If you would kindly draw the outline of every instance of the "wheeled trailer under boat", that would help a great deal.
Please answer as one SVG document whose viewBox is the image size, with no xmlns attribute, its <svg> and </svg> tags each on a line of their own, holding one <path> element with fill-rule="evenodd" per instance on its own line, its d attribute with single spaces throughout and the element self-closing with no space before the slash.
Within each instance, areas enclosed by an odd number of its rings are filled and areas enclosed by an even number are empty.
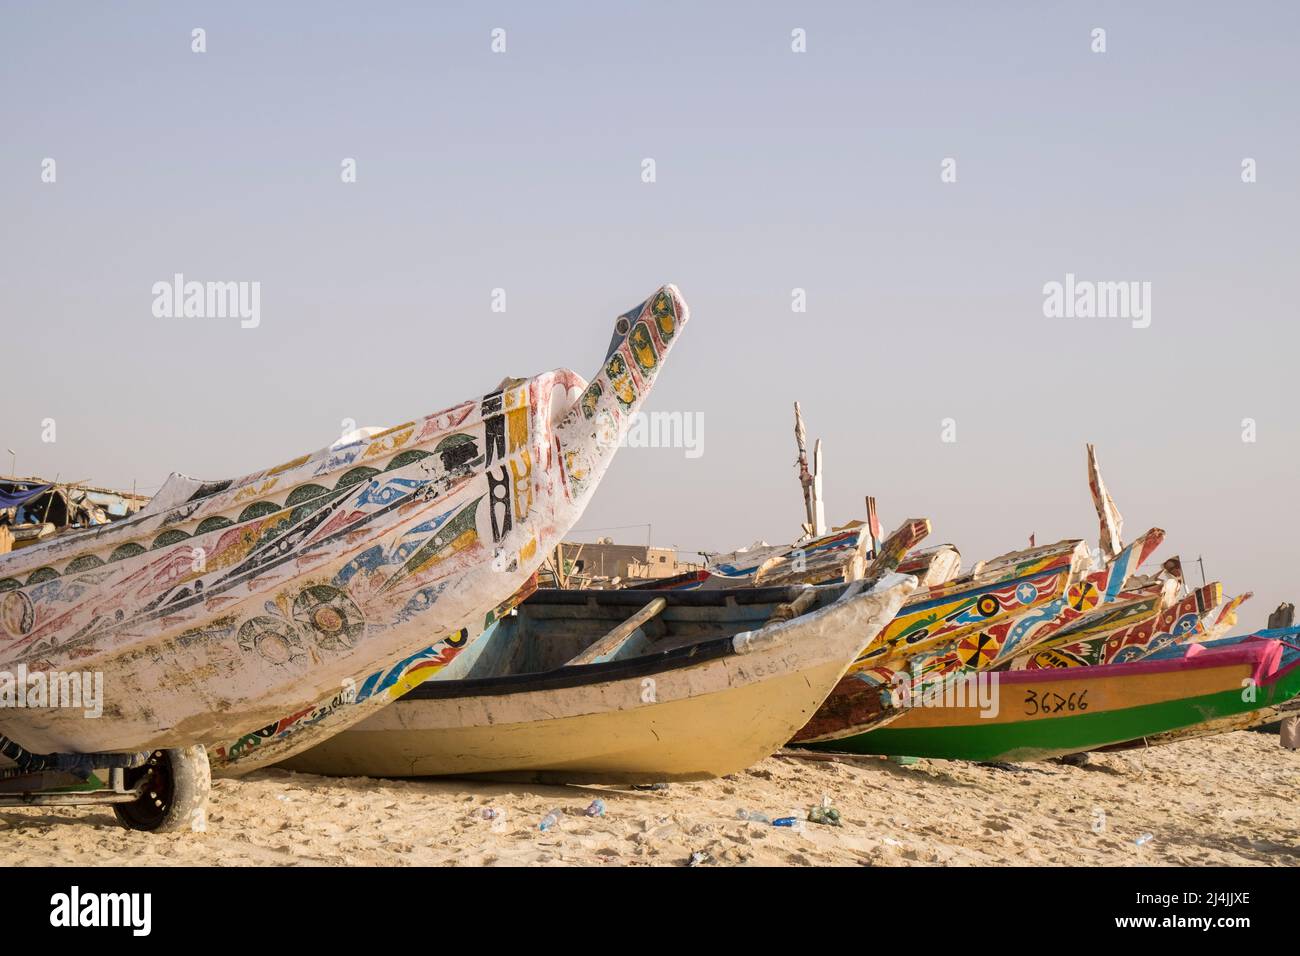
<svg viewBox="0 0 1300 956">
<path fill-rule="evenodd" d="M 119 823 L 127 829 L 156 832 L 202 831 L 206 829 L 206 806 L 212 780 L 206 752 L 202 745 L 129 754 L 63 754 L 41 755 L 29 753 L 9 739 L 0 735 L 0 807 L 49 806 L 111 806 Z"/>
</svg>

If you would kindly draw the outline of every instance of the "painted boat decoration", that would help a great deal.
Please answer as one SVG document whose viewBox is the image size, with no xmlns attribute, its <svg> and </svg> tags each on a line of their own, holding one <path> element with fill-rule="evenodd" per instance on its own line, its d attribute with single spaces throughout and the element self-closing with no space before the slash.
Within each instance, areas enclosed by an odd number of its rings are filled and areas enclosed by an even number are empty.
<svg viewBox="0 0 1300 956">
<path fill-rule="evenodd" d="M 1067 626 L 1061 628 L 1047 638 L 1036 642 L 1032 647 L 1039 648 L 1107 637 L 1121 630 L 1155 618 L 1177 600 L 1177 582 L 1167 581 L 1157 585 L 1126 589 L 1116 601 L 1102 606 Z M 1024 669 L 1015 665 L 1029 656 L 1025 654 L 1008 663 L 1009 669 Z"/>
<path fill-rule="evenodd" d="M 1283 660 L 1283 645 L 1277 640 L 1257 639 L 1221 649 L 1189 644 L 1176 659 L 1048 670 L 1003 672 L 955 677 L 932 689 L 933 701 L 919 700 L 893 723 L 846 740 L 811 746 L 848 752 L 979 761 L 1018 761 L 1039 760 L 1171 732 L 1212 720 L 1221 720 L 1293 699 L 1300 691 L 1300 659 Z"/>
<path fill-rule="evenodd" d="M 1054 602 L 1079 580 L 1090 562 L 1088 550 L 1082 541 L 1075 539 L 1018 552 L 1012 552 L 985 563 L 972 573 L 913 596 L 898 616 L 858 659 L 853 670 L 863 670 L 898 657 L 907 657 L 987 627 L 995 622 L 1017 616 L 1030 609 Z"/>
<path fill-rule="evenodd" d="M 1216 582 L 1197 589 L 1155 616 L 1103 636 L 1089 638 L 1038 651 L 1028 657 L 1023 669 L 1061 668 L 1135 662 L 1155 651 L 1187 639 L 1197 632 L 1206 616 L 1223 602 L 1223 586 Z"/>
<path fill-rule="evenodd" d="M 470 645 L 497 622 L 537 590 L 537 576 L 535 572 L 518 590 L 485 615 L 481 623 L 464 628 L 448 640 L 438 642 L 414 654 L 374 671 L 359 681 L 346 680 L 341 690 L 309 707 L 284 716 L 264 727 L 211 746 L 208 752 L 211 774 L 215 778 L 240 776 L 305 749 L 364 719 L 376 710 L 389 704 L 423 681 L 442 679 L 448 666 L 458 659 L 459 651 Z"/>
<path fill-rule="evenodd" d="M 410 777 L 491 775 L 568 783 L 636 783 L 702 779 L 736 772 L 777 750 L 813 713 L 861 648 L 892 617 L 916 583 L 909 577 L 891 575 L 866 592 L 861 581 L 841 588 L 786 587 L 727 592 L 539 591 L 455 662 L 460 679 L 425 683 L 362 723 L 281 764 L 289 769 L 324 774 Z"/>
<path fill-rule="evenodd" d="M 240 478 L 210 483 L 173 475 L 147 507 L 128 520 L 38 544 L 0 559 L 0 668 L 34 671 L 92 671 L 104 674 L 104 719 L 88 720 L 70 708 L 0 709 L 0 733 L 31 753 L 132 752 L 220 742 L 312 709 L 352 683 L 417 653 L 433 668 L 454 658 L 501 602 L 525 586 L 544 553 L 574 524 L 615 453 L 630 418 L 648 393 L 689 315 L 677 290 L 669 285 L 619 319 L 604 364 L 590 384 L 568 369 L 505 383 L 483 398 Z"/>
<path fill-rule="evenodd" d="M 1025 609 L 1018 615 L 1005 615 L 991 625 L 971 631 L 931 648 L 929 654 L 919 652 L 907 657 L 898 656 L 870 666 L 854 665 L 811 721 L 791 740 L 795 745 L 850 741 L 897 718 L 912 695 L 946 674 L 962 671 L 987 669 L 1095 611 L 1096 607 L 1116 601 L 1138 566 L 1163 542 L 1164 532 L 1154 528 L 1119 553 L 1107 566 L 1066 587 L 1055 599 L 1040 604 L 1027 599 Z M 1056 575 L 1073 575 L 1080 542 L 1066 552 L 1062 544 L 1054 547 L 1058 556 L 1071 555 L 1068 571 L 1057 569 Z M 1013 572 L 1024 565 L 1015 561 L 993 563 L 993 574 Z M 1030 563 L 1031 574 L 1036 573 L 1034 566 L 1045 558 Z"/>
<path fill-rule="evenodd" d="M 1167 579 L 1157 584 L 1131 590 L 1114 606 L 1112 613 L 1091 616 L 1077 626 L 1062 630 L 1005 665 L 1007 669 L 1017 670 L 1059 666 L 1081 666 L 1084 654 L 1094 654 L 1099 647 L 1128 648 L 1126 656 L 1129 661 L 1143 659 L 1152 651 L 1178 643 L 1206 642 L 1221 637 L 1237 623 L 1237 607 L 1252 596 L 1249 592 L 1224 602 L 1199 617 L 1194 626 L 1172 636 L 1167 629 L 1177 625 L 1180 604 L 1183 611 L 1196 612 L 1196 595 L 1179 595 L 1178 588 L 1181 582 L 1177 579 Z M 1068 660 L 1060 656 L 1060 648 L 1077 644 L 1077 652 Z M 1212 599 L 1215 590 L 1203 594 L 1203 599 Z M 1112 660 L 1096 660 L 1092 663 L 1110 663 Z"/>
<path fill-rule="evenodd" d="M 1101 568 L 1070 587 L 1064 596 L 1011 619 L 996 623 L 984 630 L 913 657 L 904 663 L 919 681 L 960 671 L 1001 668 L 1024 650 L 1059 640 L 1061 634 L 1090 634 L 1096 629 L 1104 633 L 1117 622 L 1138 620 L 1149 610 L 1154 616 L 1171 585 L 1145 585 L 1136 589 L 1130 587 L 1140 568 L 1165 539 L 1162 529 L 1151 529 L 1117 554 Z"/>
<path fill-rule="evenodd" d="M 1245 592 L 1244 594 L 1230 598 L 1203 616 L 1199 625 L 1185 640 L 1189 643 L 1209 643 L 1226 637 L 1238 623 L 1237 612 L 1242 604 L 1253 597 L 1253 592 Z"/>
</svg>

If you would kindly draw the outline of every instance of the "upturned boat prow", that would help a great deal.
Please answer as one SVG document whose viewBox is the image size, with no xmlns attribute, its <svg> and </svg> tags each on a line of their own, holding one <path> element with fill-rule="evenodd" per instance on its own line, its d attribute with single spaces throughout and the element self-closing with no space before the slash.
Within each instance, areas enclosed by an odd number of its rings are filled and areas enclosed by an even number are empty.
<svg viewBox="0 0 1300 956">
<path fill-rule="evenodd" d="M 568 369 L 509 380 L 485 396 L 380 432 L 352 438 L 241 478 L 207 483 L 174 474 L 144 510 L 125 520 L 56 538 L 0 557 L 0 666 L 48 672 L 91 671 L 104 675 L 103 719 L 91 720 L 70 708 L 7 709 L 0 713 L 0 734 L 26 755 L 133 753 L 206 745 L 218 770 L 232 773 L 281 757 L 361 718 L 403 680 L 434 675 L 491 624 L 497 614 L 529 591 L 539 561 L 577 521 L 688 320 L 688 309 L 675 287 L 666 286 L 619 319 L 601 368 L 590 383 Z"/>
</svg>

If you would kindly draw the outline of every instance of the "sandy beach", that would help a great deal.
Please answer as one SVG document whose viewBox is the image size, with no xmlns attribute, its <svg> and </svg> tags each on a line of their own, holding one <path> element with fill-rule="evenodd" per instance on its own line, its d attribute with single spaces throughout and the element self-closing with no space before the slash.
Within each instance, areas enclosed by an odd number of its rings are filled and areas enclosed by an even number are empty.
<svg viewBox="0 0 1300 956">
<path fill-rule="evenodd" d="M 326 778 L 271 769 L 237 780 L 214 782 L 207 833 L 161 836 L 124 831 L 105 810 L 36 808 L 0 810 L 0 866 L 125 864 L 134 865 L 684 865 L 696 854 L 697 865 L 1296 865 L 1300 860 L 1300 754 L 1279 748 L 1276 735 L 1241 732 L 1141 751 L 1097 756 L 1084 768 L 1050 762 L 999 767 L 924 760 L 908 765 L 872 758 L 807 759 L 779 754 L 734 777 L 648 791 L 451 781 L 386 781 Z M 796 831 L 738 819 L 740 808 L 779 817 L 819 804 L 825 796 L 842 812 L 839 828 L 809 823 Z M 597 796 L 607 804 L 602 819 L 582 815 Z M 559 826 L 540 832 L 538 821 L 558 808 Z"/>
</svg>

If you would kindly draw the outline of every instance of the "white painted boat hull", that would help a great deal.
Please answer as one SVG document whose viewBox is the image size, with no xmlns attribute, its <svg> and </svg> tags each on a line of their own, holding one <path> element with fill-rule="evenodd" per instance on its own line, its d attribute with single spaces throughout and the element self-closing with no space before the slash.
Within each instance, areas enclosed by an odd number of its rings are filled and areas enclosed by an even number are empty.
<svg viewBox="0 0 1300 956">
<path fill-rule="evenodd" d="M 626 328 L 591 384 L 567 369 L 505 384 L 499 391 L 414 422 L 232 481 L 209 485 L 176 477 L 143 512 L 128 520 L 24 549 L 0 560 L 0 672 L 102 674 L 103 715 L 89 718 L 83 708 L 38 706 L 0 708 L 0 733 L 35 753 L 136 751 L 201 743 L 217 748 L 258 728 L 279 727 L 267 754 L 287 754 L 310 739 L 290 740 L 298 723 L 336 731 L 364 714 L 343 706 L 322 719 L 321 702 L 348 698 L 376 672 L 421 655 L 428 672 L 436 671 L 482 631 L 494 609 L 525 585 L 544 556 L 576 522 L 613 456 L 632 415 L 643 401 L 689 313 L 676 290 L 668 286 L 621 320 Z"/>
</svg>

